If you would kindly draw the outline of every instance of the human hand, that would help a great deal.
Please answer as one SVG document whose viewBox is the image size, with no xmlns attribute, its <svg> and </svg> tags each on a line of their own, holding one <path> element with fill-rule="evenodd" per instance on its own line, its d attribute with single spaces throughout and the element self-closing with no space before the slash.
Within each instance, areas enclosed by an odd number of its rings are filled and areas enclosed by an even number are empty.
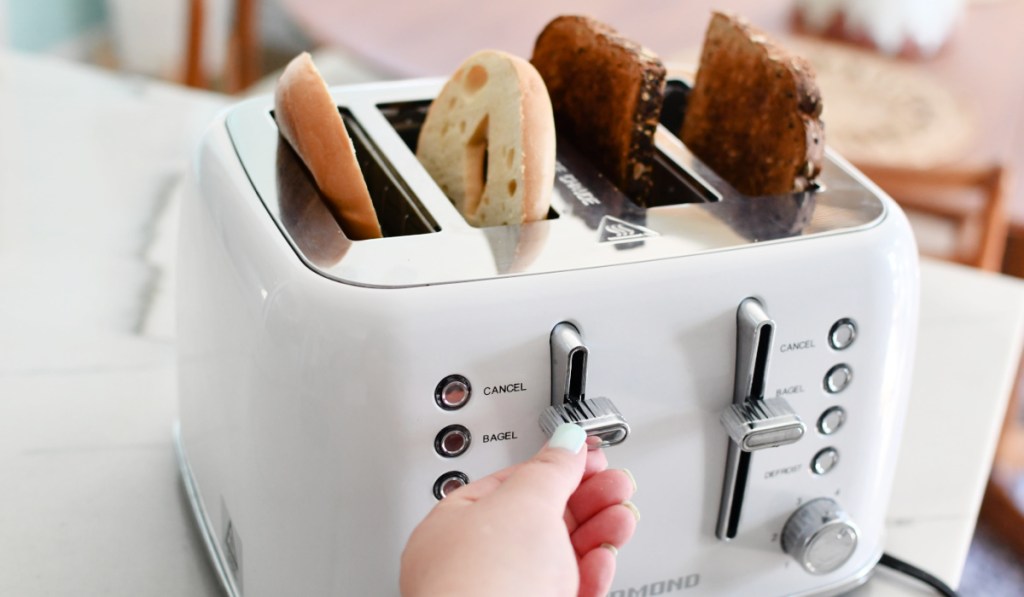
<svg viewBox="0 0 1024 597">
<path fill-rule="evenodd" d="M 617 549 L 630 539 L 640 515 L 629 499 L 637 488 L 629 471 L 609 469 L 603 451 L 584 449 L 588 437 L 577 424 L 564 424 L 555 431 L 547 445 L 530 460 L 468 484 L 441 500 L 412 533 L 402 556 L 400 585 L 403 597 L 443 596 L 507 596 L 597 597 L 606 595 L 613 579 Z"/>
</svg>

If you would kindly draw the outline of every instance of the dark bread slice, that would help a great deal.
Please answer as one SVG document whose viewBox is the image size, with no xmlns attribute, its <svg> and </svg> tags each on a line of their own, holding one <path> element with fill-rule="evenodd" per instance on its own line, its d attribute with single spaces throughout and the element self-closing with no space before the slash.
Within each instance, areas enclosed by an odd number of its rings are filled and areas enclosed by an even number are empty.
<svg viewBox="0 0 1024 597">
<path fill-rule="evenodd" d="M 681 133 L 682 140 L 693 153 L 742 193 L 755 196 L 804 191 L 820 171 L 824 153 L 824 126 L 821 120 L 822 101 L 813 70 L 807 62 L 771 42 L 765 34 L 738 17 L 715 11 L 707 30 L 695 84 L 690 97 Z"/>
<path fill-rule="evenodd" d="M 644 202 L 651 188 L 651 164 L 654 147 L 653 138 L 662 106 L 665 69 L 660 59 L 651 51 L 621 36 L 607 25 L 584 16 L 559 16 L 547 25 L 536 41 L 531 61 L 543 78 L 551 98 L 558 132 L 589 158 L 619 189 L 640 203 Z"/>
</svg>

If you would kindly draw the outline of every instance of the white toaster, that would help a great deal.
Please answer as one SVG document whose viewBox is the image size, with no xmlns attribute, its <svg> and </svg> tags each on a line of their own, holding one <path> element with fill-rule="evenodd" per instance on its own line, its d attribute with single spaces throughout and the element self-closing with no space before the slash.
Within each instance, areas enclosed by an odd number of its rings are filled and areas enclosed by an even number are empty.
<svg viewBox="0 0 1024 597">
<path fill-rule="evenodd" d="M 193 166 L 181 221 L 179 288 L 180 423 L 177 436 L 182 474 L 198 523 L 228 595 L 396 595 L 400 553 L 413 528 L 447 491 L 531 456 L 546 440 L 545 429 L 572 419 L 603 439 L 611 466 L 631 469 L 640 486 L 635 501 L 644 516 L 632 541 L 621 551 L 612 597 L 671 595 L 822 595 L 845 591 L 866 579 L 883 551 L 883 525 L 908 394 L 917 318 L 918 275 L 915 240 L 899 207 L 840 157 L 829 151 L 818 188 L 792 196 L 742 197 L 690 153 L 675 135 L 686 86 L 670 81 L 664 125 L 657 130 L 653 201 L 641 208 L 623 195 L 561 139 L 550 218 L 521 226 L 475 228 L 467 224 L 417 161 L 413 149 L 427 106 L 444 82 L 428 80 L 332 89 L 350 131 L 386 236 L 354 243 L 345 239 L 296 156 L 276 132 L 271 98 L 257 98 L 226 111 L 208 130 Z"/>
</svg>

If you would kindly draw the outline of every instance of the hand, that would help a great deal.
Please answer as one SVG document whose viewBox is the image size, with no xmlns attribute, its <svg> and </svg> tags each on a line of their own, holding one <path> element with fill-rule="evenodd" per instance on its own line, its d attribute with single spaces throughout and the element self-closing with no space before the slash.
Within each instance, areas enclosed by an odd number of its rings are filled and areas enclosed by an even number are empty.
<svg viewBox="0 0 1024 597">
<path fill-rule="evenodd" d="M 402 556 L 400 585 L 403 597 L 450 596 L 506 596 L 598 597 L 607 594 L 614 576 L 616 551 L 632 536 L 640 514 L 629 500 L 636 488 L 632 476 L 625 470 L 608 469 L 603 451 L 583 449 L 588 440 L 584 431 L 575 424 L 564 424 L 555 431 L 547 445 L 530 460 L 468 484 L 441 500 L 412 533 Z"/>
</svg>

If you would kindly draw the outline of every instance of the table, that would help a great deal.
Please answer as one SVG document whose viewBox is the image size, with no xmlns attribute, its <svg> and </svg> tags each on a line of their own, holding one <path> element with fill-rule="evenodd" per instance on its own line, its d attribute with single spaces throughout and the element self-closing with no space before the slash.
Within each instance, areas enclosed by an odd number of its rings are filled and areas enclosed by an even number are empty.
<svg viewBox="0 0 1024 597">
<path fill-rule="evenodd" d="M 224 98 L 40 58 L 0 53 L 0 332 L 0 519 L 0 595 L 218 595 L 218 588 L 179 484 L 170 433 L 177 412 L 173 312 L 177 196 L 190 149 L 209 120 L 226 104 Z M 922 265 L 922 321 L 914 392 L 888 524 L 890 550 L 957 584 L 964 561 L 1024 329 L 1024 283 L 926 260 Z M 882 571 L 858 595 L 915 595 L 920 589 Z"/>
</svg>

